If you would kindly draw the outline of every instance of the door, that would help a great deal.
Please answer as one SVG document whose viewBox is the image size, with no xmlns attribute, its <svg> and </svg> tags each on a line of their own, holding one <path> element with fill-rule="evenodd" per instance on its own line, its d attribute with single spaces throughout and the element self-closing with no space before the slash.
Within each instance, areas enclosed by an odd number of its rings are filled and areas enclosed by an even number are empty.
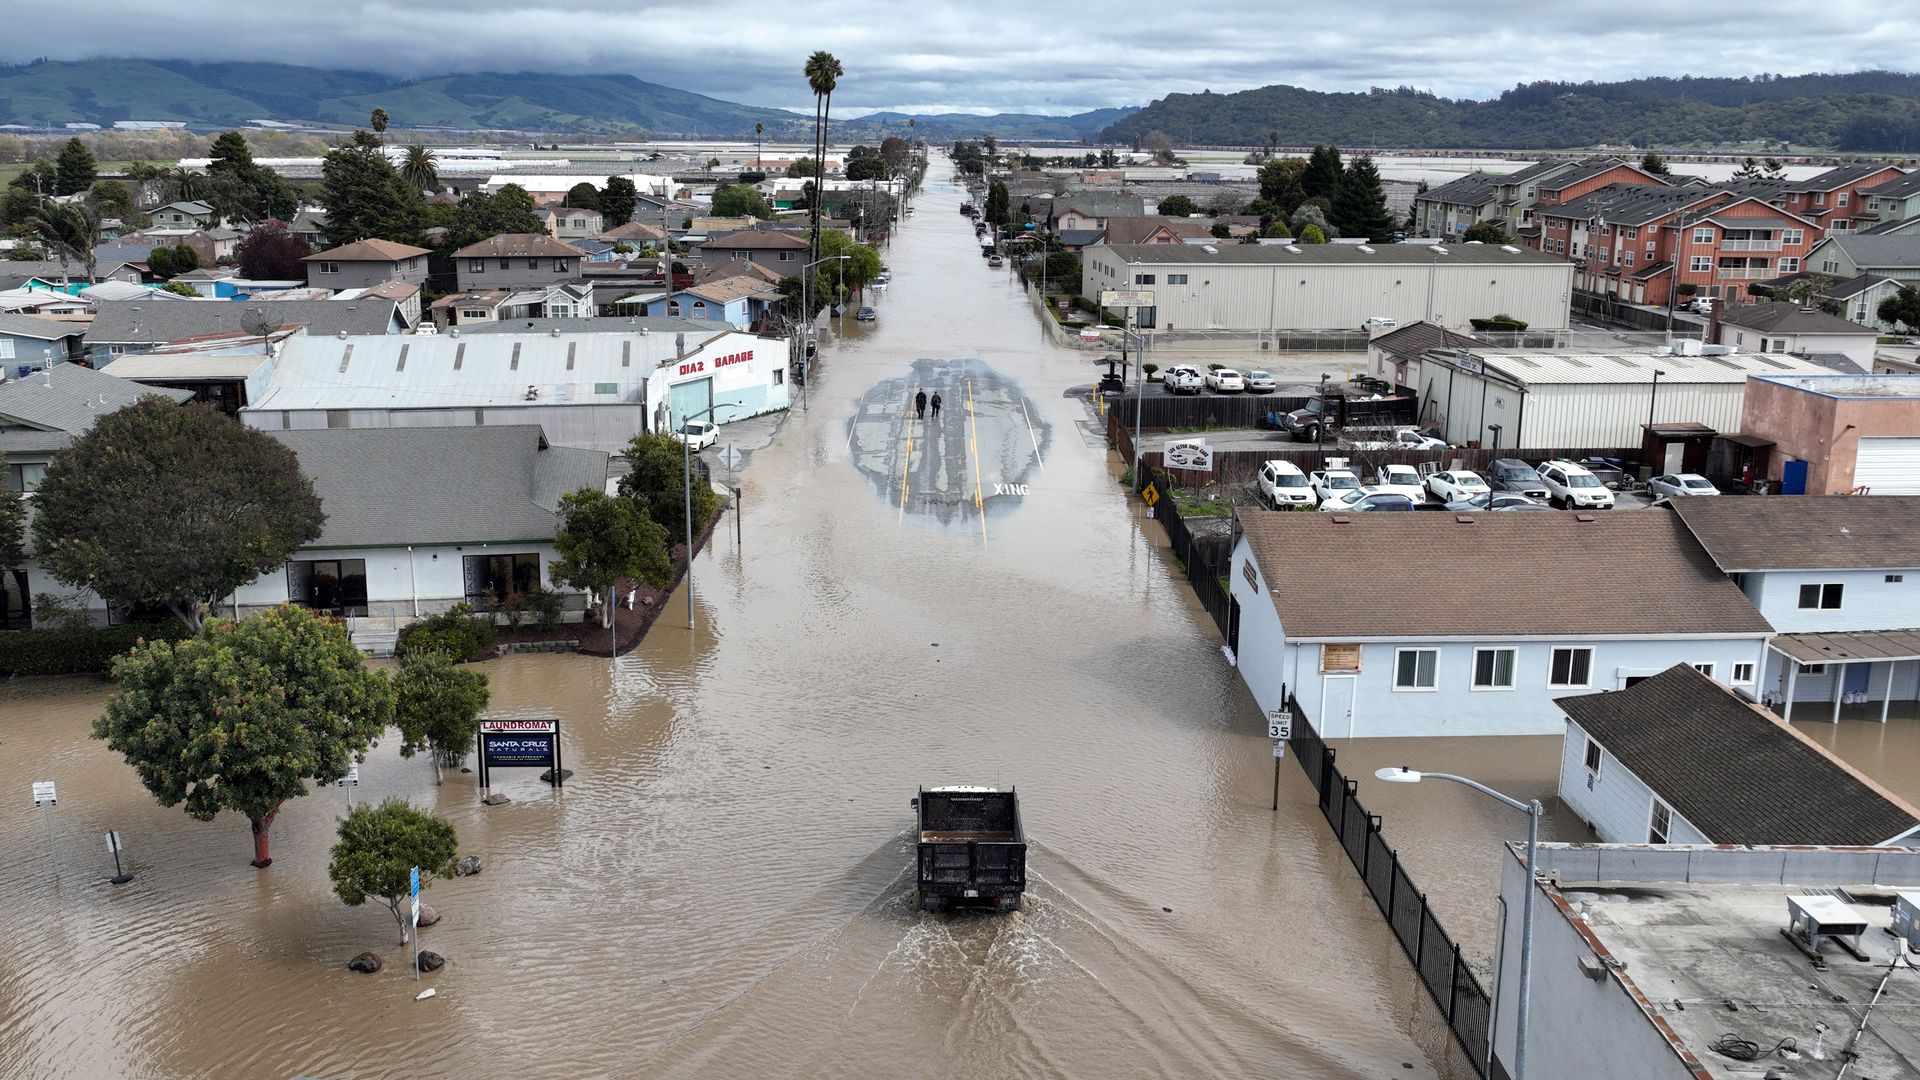
<svg viewBox="0 0 1920 1080">
<path fill-rule="evenodd" d="M 1805 495 L 1808 469 L 1807 461 L 1793 459 L 1783 463 L 1781 486 L 1781 495 Z"/>
<path fill-rule="evenodd" d="M 1874 495 L 1920 495 L 1920 437 L 1861 437 L 1859 441 L 1854 472 L 1854 486 Z"/>
<path fill-rule="evenodd" d="M 1868 689 L 1872 665 L 1865 663 L 1844 664 L 1843 694 L 1864 694 Z"/>
<path fill-rule="evenodd" d="M 713 415 L 700 416 L 712 407 L 712 378 L 703 378 L 672 385 L 669 392 L 672 430 L 679 430 L 690 419 L 696 417 L 708 420 L 714 420 Z"/>
<path fill-rule="evenodd" d="M 1227 631 L 1227 645 L 1237 656 L 1238 650 L 1238 632 L 1240 627 L 1241 607 L 1237 598 L 1230 596 L 1229 617 Z"/>
<path fill-rule="evenodd" d="M 1353 676 L 1324 676 L 1322 684 L 1322 695 L 1319 730 L 1323 737 L 1353 737 L 1355 733 L 1355 693 L 1358 680 Z"/>
</svg>

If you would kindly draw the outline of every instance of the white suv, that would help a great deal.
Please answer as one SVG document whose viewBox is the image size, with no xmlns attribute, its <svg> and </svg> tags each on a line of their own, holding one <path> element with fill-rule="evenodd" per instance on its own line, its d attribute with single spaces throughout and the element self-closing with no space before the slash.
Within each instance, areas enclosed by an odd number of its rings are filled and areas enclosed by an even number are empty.
<svg viewBox="0 0 1920 1080">
<path fill-rule="evenodd" d="M 1319 501 L 1305 474 L 1291 462 L 1283 460 L 1269 460 L 1264 463 L 1259 473 L 1258 484 L 1262 500 L 1268 506 L 1275 509 L 1313 508 Z"/>
<path fill-rule="evenodd" d="M 1578 464 L 1563 460 L 1552 460 L 1542 464 L 1539 469 L 1541 480 L 1548 492 L 1548 501 L 1550 505 L 1581 509 L 1613 509 L 1615 496 L 1596 476 Z"/>
</svg>

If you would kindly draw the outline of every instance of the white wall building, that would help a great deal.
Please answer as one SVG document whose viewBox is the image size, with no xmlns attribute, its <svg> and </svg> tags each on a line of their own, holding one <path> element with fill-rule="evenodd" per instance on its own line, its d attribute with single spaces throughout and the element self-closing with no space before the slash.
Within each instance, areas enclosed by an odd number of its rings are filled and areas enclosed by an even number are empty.
<svg viewBox="0 0 1920 1080">
<path fill-rule="evenodd" d="M 1154 305 L 1136 312 L 1137 324 L 1150 332 L 1216 330 L 1246 331 L 1360 329 L 1369 318 L 1385 316 L 1403 324 L 1421 320 L 1459 329 L 1470 325 L 1470 319 L 1507 315 L 1542 330 L 1568 326 L 1573 266 L 1562 259 L 1510 246 L 1471 245 L 1241 244 L 1206 243 L 1175 245 L 1102 245 L 1083 251 L 1083 292 L 1091 297 L 1104 290 L 1152 290 Z"/>
</svg>

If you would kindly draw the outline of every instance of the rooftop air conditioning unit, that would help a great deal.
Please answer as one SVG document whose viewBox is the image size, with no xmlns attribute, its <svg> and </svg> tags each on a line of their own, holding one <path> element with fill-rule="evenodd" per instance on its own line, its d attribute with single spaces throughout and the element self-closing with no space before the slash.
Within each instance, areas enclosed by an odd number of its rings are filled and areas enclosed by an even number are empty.
<svg viewBox="0 0 1920 1080">
<path fill-rule="evenodd" d="M 1830 895 L 1797 895 L 1786 897 L 1790 926 L 1781 932 L 1812 959 L 1821 960 L 1820 947 L 1824 940 L 1830 939 L 1861 961 L 1868 958 L 1859 944 L 1867 928 L 1867 921 L 1849 905 Z"/>
<path fill-rule="evenodd" d="M 1893 911 L 1893 933 L 1905 941 L 1907 948 L 1920 953 L 1920 892 L 1901 892 L 1896 895 Z"/>
</svg>

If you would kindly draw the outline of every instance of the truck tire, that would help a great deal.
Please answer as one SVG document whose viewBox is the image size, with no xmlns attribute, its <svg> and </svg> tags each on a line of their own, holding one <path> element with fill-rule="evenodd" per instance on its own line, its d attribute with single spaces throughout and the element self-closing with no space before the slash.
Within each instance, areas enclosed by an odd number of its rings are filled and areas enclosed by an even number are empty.
<svg viewBox="0 0 1920 1080">
<path fill-rule="evenodd" d="M 1314 443 L 1318 444 L 1321 440 L 1321 428 L 1316 424 L 1305 429 L 1303 433 L 1303 441 Z"/>
</svg>

